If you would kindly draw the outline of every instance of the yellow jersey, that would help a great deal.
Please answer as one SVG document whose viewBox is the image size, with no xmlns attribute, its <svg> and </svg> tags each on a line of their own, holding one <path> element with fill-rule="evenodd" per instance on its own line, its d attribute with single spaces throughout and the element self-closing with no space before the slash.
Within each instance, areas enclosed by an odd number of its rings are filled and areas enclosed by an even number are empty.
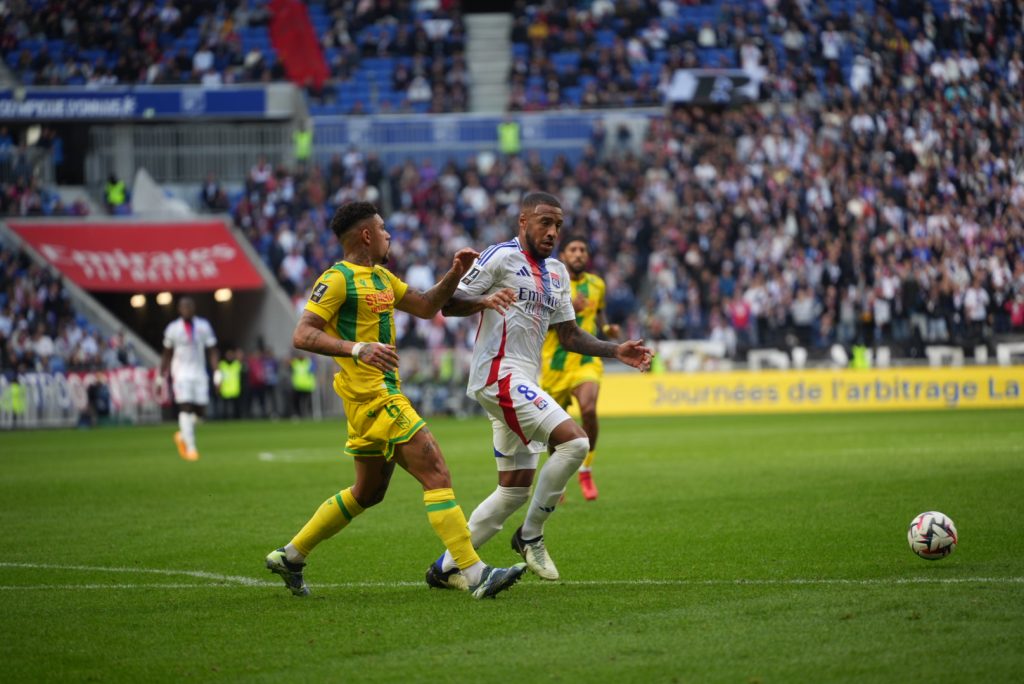
<svg viewBox="0 0 1024 684">
<path fill-rule="evenodd" d="M 394 308 L 406 293 L 409 286 L 381 265 L 366 267 L 342 261 L 323 273 L 315 284 L 305 308 L 326 320 L 325 332 L 333 337 L 355 342 L 395 343 Z M 343 400 L 362 404 L 380 396 L 401 394 L 398 370 L 385 372 L 350 357 L 334 357 L 340 368 L 334 379 L 334 389 Z"/>
<path fill-rule="evenodd" d="M 597 336 L 597 315 L 605 306 L 605 283 L 599 276 L 584 271 L 579 278 L 570 279 L 572 301 L 580 294 L 586 299 L 586 306 L 581 310 L 576 312 L 576 319 L 578 327 L 593 335 Z M 601 359 L 569 352 L 560 345 L 557 334 L 549 329 L 542 350 L 542 373 L 568 371 L 574 370 L 585 364 L 601 364 Z"/>
</svg>

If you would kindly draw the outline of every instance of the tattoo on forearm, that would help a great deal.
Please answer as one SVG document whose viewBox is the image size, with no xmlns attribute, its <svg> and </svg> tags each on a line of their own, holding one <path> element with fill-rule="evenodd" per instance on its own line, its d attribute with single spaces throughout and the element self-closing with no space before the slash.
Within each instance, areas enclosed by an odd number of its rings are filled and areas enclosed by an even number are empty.
<svg viewBox="0 0 1024 684">
<path fill-rule="evenodd" d="M 440 311 L 445 303 L 451 298 L 457 287 L 459 280 L 456 273 L 450 269 L 442 279 L 422 295 L 427 299 L 431 307 L 436 311 Z"/>
<path fill-rule="evenodd" d="M 600 340 L 570 322 L 558 326 L 558 336 L 563 347 L 570 351 L 584 355 L 611 358 L 615 356 L 617 345 L 613 343 Z"/>
<path fill-rule="evenodd" d="M 321 330 L 310 325 L 300 329 L 295 339 L 296 345 L 299 349 L 310 352 L 330 356 L 336 356 L 341 355 L 340 341 L 328 335 Z"/>
</svg>

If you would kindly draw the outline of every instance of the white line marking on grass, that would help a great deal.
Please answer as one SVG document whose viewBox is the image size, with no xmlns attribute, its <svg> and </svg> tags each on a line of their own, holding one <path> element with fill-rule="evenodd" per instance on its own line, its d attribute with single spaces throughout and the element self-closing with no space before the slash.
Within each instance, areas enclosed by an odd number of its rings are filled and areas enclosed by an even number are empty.
<svg viewBox="0 0 1024 684">
<path fill-rule="evenodd" d="M 212 580 L 216 582 L 249 586 L 264 586 L 266 582 L 245 576 L 238 576 L 191 570 L 176 570 L 134 567 L 108 567 L 10 562 L 0 562 L 0 567 L 47 570 L 64 570 L 73 571 L 161 575 L 170 576 L 178 575 Z"/>
<path fill-rule="evenodd" d="M 926 584 L 947 585 L 980 584 L 1024 584 L 1024 577 L 900 577 L 856 579 L 834 578 L 696 579 L 574 580 L 568 580 L 551 583 L 541 582 L 530 583 L 539 586 L 570 586 L 591 587 L 614 586 L 678 586 L 870 586 Z M 0 585 L 0 590 L 46 589 L 61 590 L 94 589 L 197 589 L 213 587 L 281 587 L 279 582 L 262 580 L 245 576 L 227 575 L 203 571 L 132 567 L 112 567 L 9 562 L 0 562 L 0 568 L 12 568 L 132 574 L 148 574 L 166 576 L 182 576 L 211 580 L 211 583 L 112 583 Z M 421 581 L 353 581 L 337 583 L 312 583 L 312 589 L 392 589 L 424 586 Z"/>
<path fill-rule="evenodd" d="M 51 584 L 29 585 L 0 585 L 0 591 L 47 590 L 131 590 L 140 589 L 144 590 L 165 589 L 170 590 L 183 589 L 190 590 L 199 589 L 250 588 L 256 585 L 205 583 L 134 583 L 102 584 L 91 583 L 89 584 Z M 268 583 L 264 586 L 271 587 L 283 586 L 279 583 Z"/>
</svg>

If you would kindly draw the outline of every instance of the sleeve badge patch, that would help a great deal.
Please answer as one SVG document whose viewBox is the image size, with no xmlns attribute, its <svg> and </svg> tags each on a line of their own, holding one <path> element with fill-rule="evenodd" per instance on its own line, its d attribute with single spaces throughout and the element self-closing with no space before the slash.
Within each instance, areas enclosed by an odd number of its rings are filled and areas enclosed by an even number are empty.
<svg viewBox="0 0 1024 684">
<path fill-rule="evenodd" d="M 326 292 L 328 287 L 326 283 L 320 282 L 314 288 L 310 297 L 311 302 L 319 303 Z"/>
</svg>

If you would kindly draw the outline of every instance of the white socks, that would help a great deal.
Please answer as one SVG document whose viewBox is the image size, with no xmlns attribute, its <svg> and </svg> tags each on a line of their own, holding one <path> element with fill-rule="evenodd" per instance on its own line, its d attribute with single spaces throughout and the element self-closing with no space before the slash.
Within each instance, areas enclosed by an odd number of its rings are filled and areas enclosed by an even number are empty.
<svg viewBox="0 0 1024 684">
<path fill-rule="evenodd" d="M 482 561 L 478 561 L 471 566 L 470 566 L 461 570 L 462 575 L 465 577 L 470 586 L 476 585 L 480 583 L 483 571 L 486 566 Z"/>
<path fill-rule="evenodd" d="M 197 421 L 197 417 L 195 413 L 187 412 L 179 412 L 178 417 L 180 430 L 188 451 L 196 451 L 195 430 L 195 425 Z"/>
<path fill-rule="evenodd" d="M 557 445 L 553 453 L 548 459 L 539 472 L 532 500 L 522 527 L 521 536 L 525 539 L 532 539 L 542 536 L 544 523 L 555 509 L 568 481 L 578 469 L 589 451 L 590 443 L 588 438 L 580 437 Z"/>
<path fill-rule="evenodd" d="M 305 562 L 305 556 L 299 552 L 295 546 L 290 543 L 284 547 L 286 559 L 290 562 L 300 564 Z"/>
<path fill-rule="evenodd" d="M 544 523 L 554 510 L 570 478 L 576 473 L 590 449 L 589 438 L 582 437 L 559 444 L 539 472 L 532 501 L 522 527 L 522 538 L 532 539 L 543 535 Z M 503 528 L 503 524 L 529 497 L 529 487 L 508 487 L 498 486 L 471 514 L 468 523 L 474 548 L 480 548 Z M 442 571 L 450 571 L 457 567 L 450 553 L 446 552 L 441 563 Z M 471 585 L 480 582 L 466 574 L 468 569 L 463 569 Z"/>
<path fill-rule="evenodd" d="M 479 548 L 502 529 L 504 521 L 523 505 L 529 497 L 529 487 L 508 487 L 498 486 L 486 499 L 477 506 L 470 516 L 468 523 L 474 548 Z M 442 569 L 446 571 L 454 569 L 456 565 L 450 553 L 446 551 L 442 564 Z"/>
</svg>

